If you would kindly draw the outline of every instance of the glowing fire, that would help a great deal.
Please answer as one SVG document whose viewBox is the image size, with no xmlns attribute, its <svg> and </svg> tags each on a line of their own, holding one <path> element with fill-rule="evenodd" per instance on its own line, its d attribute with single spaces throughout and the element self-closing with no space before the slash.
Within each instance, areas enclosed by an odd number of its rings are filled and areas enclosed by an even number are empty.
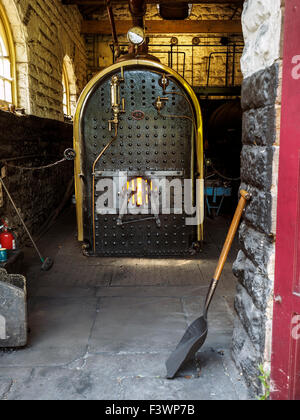
<svg viewBox="0 0 300 420">
<path fill-rule="evenodd" d="M 149 201 L 149 187 L 148 180 L 146 180 L 140 177 L 139 177 L 127 182 L 127 190 L 130 194 L 130 196 L 129 200 L 132 204 L 137 206 L 140 207 L 144 205 L 148 205 Z M 152 192 L 152 180 L 150 183 L 150 189 Z"/>
</svg>

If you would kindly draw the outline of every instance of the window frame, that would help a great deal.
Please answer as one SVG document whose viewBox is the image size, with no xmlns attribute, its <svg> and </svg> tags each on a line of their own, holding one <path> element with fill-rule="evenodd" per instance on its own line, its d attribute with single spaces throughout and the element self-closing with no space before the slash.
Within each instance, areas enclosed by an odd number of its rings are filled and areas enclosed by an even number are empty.
<svg viewBox="0 0 300 420">
<path fill-rule="evenodd" d="M 0 35 L 7 46 L 11 68 L 11 72 L 12 102 L 13 105 L 17 106 L 17 88 L 16 65 L 16 58 L 15 45 L 9 21 L 7 15 L 3 6 L 0 0 L 0 18 L 2 25 L 0 26 Z M 9 103 L 3 100 L 2 102 L 9 104 Z"/>
<path fill-rule="evenodd" d="M 63 111 L 65 115 L 64 109 L 66 105 L 67 111 L 66 117 L 67 116 L 71 117 L 71 107 L 70 94 L 70 90 L 69 79 L 67 69 L 65 63 L 63 63 L 62 79 L 63 91 L 63 102 L 62 100 L 63 106 Z M 67 102 L 65 105 L 64 100 L 64 93 L 66 93 Z"/>
</svg>

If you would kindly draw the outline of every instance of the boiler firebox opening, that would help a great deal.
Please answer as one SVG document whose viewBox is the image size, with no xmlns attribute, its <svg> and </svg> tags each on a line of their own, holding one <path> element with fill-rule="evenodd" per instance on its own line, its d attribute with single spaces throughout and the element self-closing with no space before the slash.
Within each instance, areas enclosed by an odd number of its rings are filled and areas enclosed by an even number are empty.
<svg viewBox="0 0 300 420">
<path fill-rule="evenodd" d="M 193 254 L 195 244 L 203 241 L 204 202 L 204 165 L 202 119 L 200 106 L 194 91 L 178 73 L 160 63 L 144 59 L 122 61 L 95 76 L 83 93 L 78 106 L 75 124 L 75 147 L 78 151 L 76 166 L 84 169 L 76 179 L 78 195 L 77 212 L 80 227 L 82 222 L 83 228 L 79 235 L 86 243 L 85 251 L 90 255 L 115 256 L 181 256 Z"/>
</svg>

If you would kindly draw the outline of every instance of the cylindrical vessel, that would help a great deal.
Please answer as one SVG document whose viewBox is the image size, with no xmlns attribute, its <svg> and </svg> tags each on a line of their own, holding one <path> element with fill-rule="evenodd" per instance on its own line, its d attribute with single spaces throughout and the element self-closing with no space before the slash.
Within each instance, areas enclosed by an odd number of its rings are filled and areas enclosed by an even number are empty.
<svg viewBox="0 0 300 420">
<path fill-rule="evenodd" d="M 12 233 L 8 232 L 9 231 L 5 231 L 0 234 L 0 247 L 3 248 L 11 250 L 16 248 L 15 243 L 15 239 Z"/>
<path fill-rule="evenodd" d="M 0 251 L 0 263 L 4 263 L 7 262 L 8 258 L 7 251 L 5 248 L 1 248 Z"/>
</svg>

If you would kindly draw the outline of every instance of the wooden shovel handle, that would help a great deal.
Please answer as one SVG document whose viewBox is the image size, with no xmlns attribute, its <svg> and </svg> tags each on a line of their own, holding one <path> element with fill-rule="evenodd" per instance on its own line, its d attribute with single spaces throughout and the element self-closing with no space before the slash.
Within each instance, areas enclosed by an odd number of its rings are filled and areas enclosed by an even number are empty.
<svg viewBox="0 0 300 420">
<path fill-rule="evenodd" d="M 214 276 L 214 280 L 217 281 L 219 280 L 222 272 L 230 250 L 231 246 L 239 225 L 241 217 L 247 201 L 251 198 L 250 194 L 244 190 L 241 190 L 240 193 L 241 197 L 240 199 L 235 213 L 226 239 L 223 249 L 221 253 L 217 267 Z"/>
</svg>

